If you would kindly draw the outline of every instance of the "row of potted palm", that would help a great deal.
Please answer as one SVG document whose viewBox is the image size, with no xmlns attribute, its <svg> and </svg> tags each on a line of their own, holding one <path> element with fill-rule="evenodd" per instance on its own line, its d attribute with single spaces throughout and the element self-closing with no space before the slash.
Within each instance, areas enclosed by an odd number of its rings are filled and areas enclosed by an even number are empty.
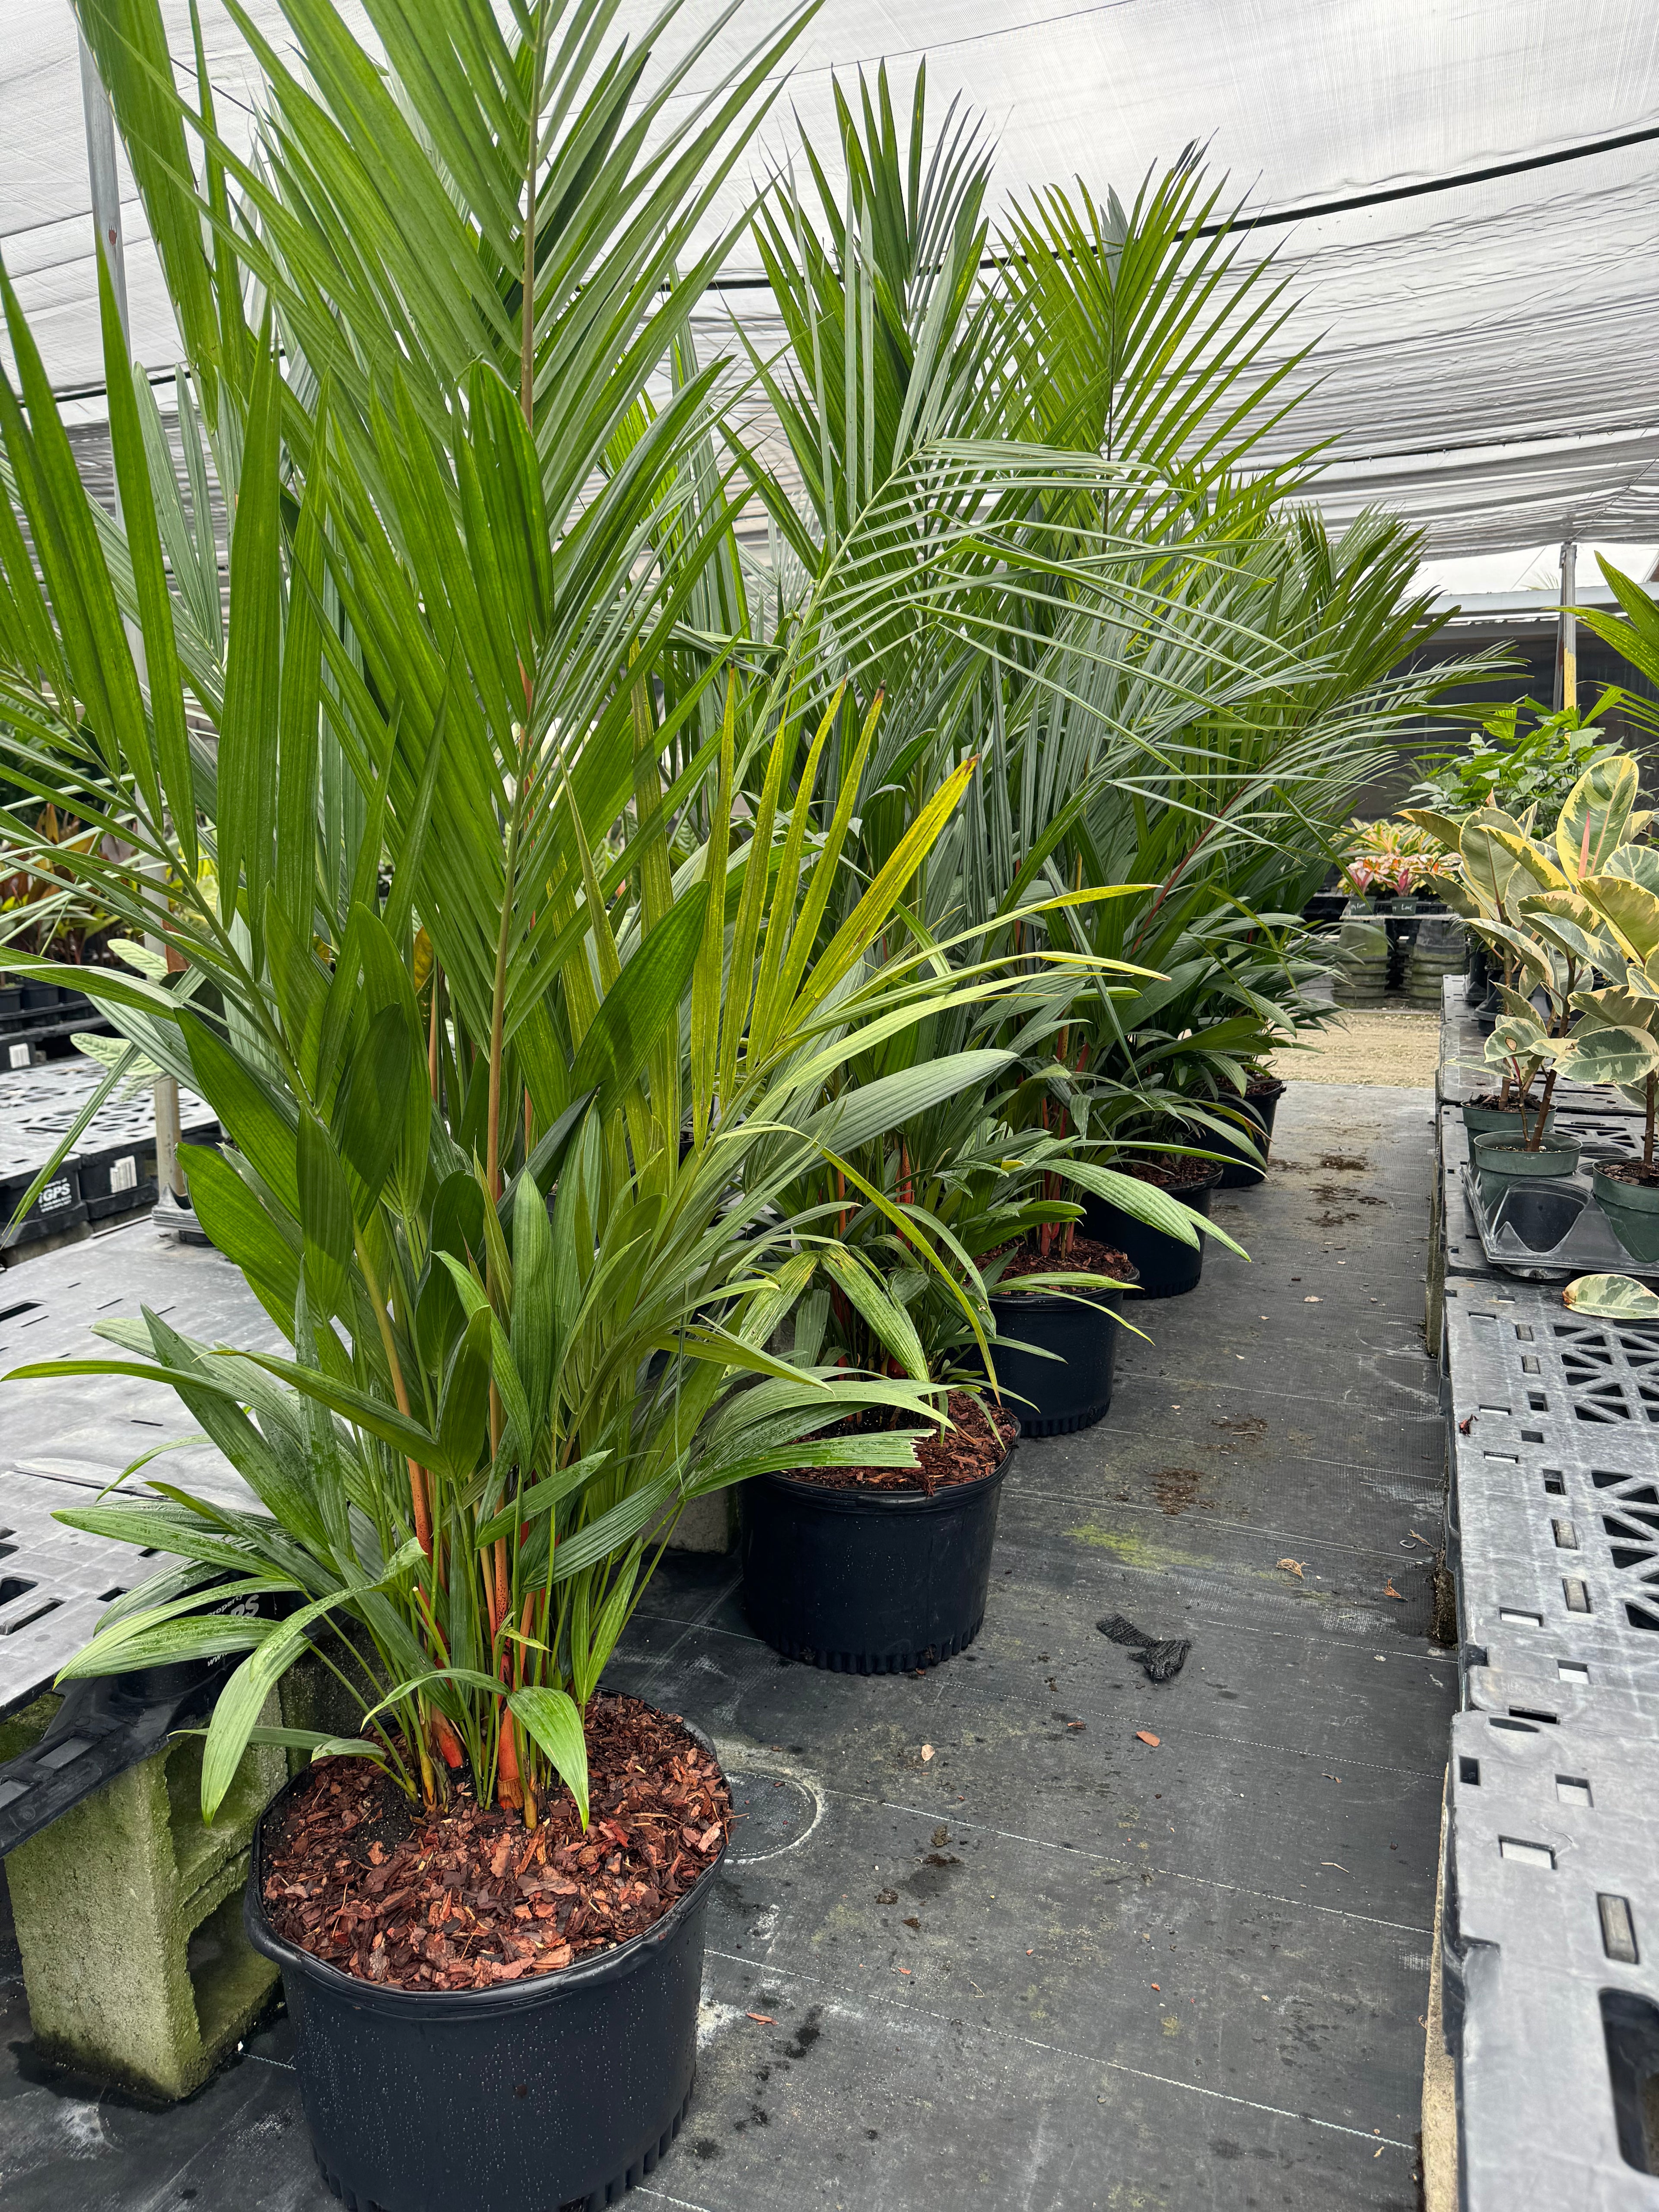
<svg viewBox="0 0 1659 2212">
<path fill-rule="evenodd" d="M 759 206 L 753 231 L 789 334 L 782 359 L 702 365 L 692 313 L 729 240 L 697 244 L 799 26 L 769 37 L 695 106 L 675 98 L 690 56 L 604 58 L 604 0 L 489 11 L 374 0 L 372 66 L 323 0 L 287 0 L 295 64 L 256 39 L 267 105 L 257 162 L 219 136 L 204 66 L 179 95 L 155 0 L 82 8 L 179 316 L 184 481 L 100 266 L 119 523 L 84 491 L 26 318 L 1 283 L 17 386 L 0 379 L 0 700 L 15 853 L 115 916 L 122 963 L 82 978 L 122 1036 L 108 1083 L 148 1061 L 208 1099 L 228 1142 L 186 1155 L 192 1205 L 279 1332 L 279 1355 L 185 1340 L 156 1314 L 102 1327 L 110 1352 L 27 1373 L 111 1372 L 166 1383 L 248 1486 L 237 1510 L 159 1477 L 67 1517 L 166 1559 L 109 1610 L 73 1673 L 234 1656 L 203 1750 L 203 1811 L 216 1811 L 251 1741 L 277 1740 L 304 1765 L 260 1825 L 247 1899 L 249 1935 L 281 1961 L 318 2154 L 340 2191 L 387 2207 L 606 2199 L 666 2148 L 690 2094 L 703 1908 L 731 1826 L 730 1793 L 696 1731 L 604 1690 L 604 1672 L 687 1504 L 739 1486 L 750 1613 L 780 1647 L 830 1666 L 925 1665 L 977 1632 L 1012 1431 L 1104 1412 L 1116 1286 L 1195 1282 L 1207 1192 L 1225 1171 L 1259 1177 L 1273 1086 L 1252 1073 L 1315 1010 L 1297 896 L 1413 685 L 1384 683 L 1420 620 L 1406 535 L 1373 521 L 1339 542 L 1278 504 L 1297 471 L 1239 469 L 1285 397 L 1259 356 L 1273 283 L 1232 267 L 1198 173 L 1183 165 L 1134 205 L 1037 202 L 988 258 L 983 150 L 952 125 L 934 160 L 921 92 L 901 133 L 884 78 L 841 113 L 847 188 L 811 220 L 787 183 Z M 270 1701 L 301 1661 L 332 1682 L 332 1729 L 283 1727 Z M 778 556 L 757 575 L 736 526 L 751 496 L 771 514 Z M 766 466 L 745 431 L 759 404 L 781 426 L 795 480 Z M 86 830 L 46 854 L 41 805 Z M 213 495 L 229 520 L 225 612 Z"/>
</svg>

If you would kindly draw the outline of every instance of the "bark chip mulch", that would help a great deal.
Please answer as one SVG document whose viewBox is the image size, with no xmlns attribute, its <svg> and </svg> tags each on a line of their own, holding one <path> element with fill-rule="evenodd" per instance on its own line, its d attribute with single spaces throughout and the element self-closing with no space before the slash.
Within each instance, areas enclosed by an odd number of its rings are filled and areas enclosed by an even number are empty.
<svg viewBox="0 0 1659 2212">
<path fill-rule="evenodd" d="M 1185 1154 L 1153 1155 L 1134 1163 L 1114 1163 L 1121 1171 L 1157 1188 L 1176 1190 L 1205 1182 L 1219 1176 L 1223 1163 Z"/>
<path fill-rule="evenodd" d="M 1086 1272 L 1131 1285 L 1139 1280 L 1138 1271 L 1125 1252 L 1093 1239 L 1077 1236 L 1068 1250 L 1062 1251 L 1057 1241 L 1047 1256 L 1031 1246 L 1015 1252 L 990 1290 L 994 1297 L 1022 1275 Z M 988 1262 L 998 1258 L 1000 1253 L 986 1255 Z"/>
<path fill-rule="evenodd" d="M 595 1695 L 586 1711 L 591 1827 L 583 1834 L 573 1799 L 561 1785 L 534 1832 L 518 1815 L 479 1807 L 469 1792 L 458 1792 L 447 1813 L 410 1808 L 396 1785 L 369 1760 L 347 1758 L 321 1761 L 289 1802 L 281 1832 L 266 1841 L 264 1905 L 273 1928 L 286 1940 L 342 1970 L 380 1986 L 417 1990 L 471 1990 L 554 1971 L 641 1934 L 661 1917 L 711 1864 L 732 1830 L 730 1793 L 717 1765 L 678 1720 L 630 1697 Z"/>
<path fill-rule="evenodd" d="M 1613 1163 L 1600 1162 L 1595 1163 L 1596 1171 L 1602 1178 L 1622 1184 L 1650 1188 L 1659 1185 L 1659 1164 L 1651 1169 L 1645 1169 L 1639 1160 Z"/>
<path fill-rule="evenodd" d="M 918 1431 L 916 1468 L 844 1466 L 790 1470 L 786 1479 L 829 1489 L 920 1490 L 930 1497 L 940 1486 L 973 1482 L 992 1473 L 1000 1463 L 1018 1431 L 1016 1417 L 1000 1406 L 985 1407 L 971 1391 L 951 1391 L 946 1406 L 952 1429 Z M 823 1432 L 829 1437 L 872 1432 L 880 1419 L 854 1414 Z"/>
</svg>

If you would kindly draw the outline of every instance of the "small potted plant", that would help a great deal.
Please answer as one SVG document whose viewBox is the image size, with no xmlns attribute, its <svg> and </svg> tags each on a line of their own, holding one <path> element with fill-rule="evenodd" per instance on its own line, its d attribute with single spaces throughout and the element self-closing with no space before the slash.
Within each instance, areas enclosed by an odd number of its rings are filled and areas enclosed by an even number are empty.
<svg viewBox="0 0 1659 2212">
<path fill-rule="evenodd" d="M 1504 1070 L 1505 1084 L 1520 1101 L 1527 1098 L 1540 1071 L 1547 1067 L 1540 1094 L 1531 1111 L 1517 1107 L 1518 1127 L 1514 1130 L 1502 1127 L 1474 1135 L 1474 1151 L 1483 1194 L 1493 1203 L 1509 1182 L 1571 1176 L 1579 1162 L 1577 1140 L 1560 1136 L 1552 1127 L 1551 1099 L 1559 1071 L 1553 1063 L 1556 1042 L 1523 1000 L 1498 1018 L 1486 1051 L 1488 1065 Z"/>
<path fill-rule="evenodd" d="M 1442 911 L 1441 882 L 1454 865 L 1435 839 L 1411 821 L 1384 819 L 1352 821 L 1340 857 L 1344 879 L 1358 899 L 1371 902 L 1379 918 L 1369 921 L 1362 911 L 1342 921 L 1336 951 L 1338 1004 L 1348 1006 L 1380 1005 L 1389 988 L 1407 981 L 1423 910 Z"/>
</svg>

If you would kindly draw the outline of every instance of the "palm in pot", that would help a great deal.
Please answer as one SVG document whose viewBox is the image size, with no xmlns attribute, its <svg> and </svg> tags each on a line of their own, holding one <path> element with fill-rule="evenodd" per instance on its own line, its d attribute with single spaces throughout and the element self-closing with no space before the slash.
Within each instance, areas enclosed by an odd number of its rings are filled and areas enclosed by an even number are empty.
<svg viewBox="0 0 1659 2212">
<path fill-rule="evenodd" d="M 406 99 L 345 49 L 330 11 L 304 11 L 305 85 L 265 56 L 278 130 L 256 173 L 194 114 L 219 256 L 209 263 L 181 120 L 152 90 L 167 54 L 159 12 L 134 0 L 118 34 L 88 11 L 191 352 L 180 416 L 192 487 L 185 500 L 100 271 L 120 527 L 87 496 L 15 297 L 4 301 L 20 392 L 0 382 L 9 491 L 40 562 L 4 552 L 0 629 L 7 771 L 29 799 L 3 825 L 22 854 L 43 859 L 32 810 L 53 803 L 97 831 L 61 864 L 125 931 L 129 968 L 86 975 L 123 1037 L 112 1084 L 148 1061 L 209 1098 L 229 1143 L 188 1159 L 193 1203 L 280 1333 L 282 1352 L 187 1341 L 156 1315 L 111 1330 L 117 1354 L 30 1373 L 115 1372 L 167 1382 L 251 1493 L 234 1509 L 161 1480 L 75 1516 L 168 1561 L 103 1621 L 80 1674 L 205 1656 L 234 1662 L 206 1735 L 202 1802 L 211 1819 L 250 1740 L 272 1730 L 357 1805 L 371 1783 L 420 1838 L 470 1811 L 491 1913 L 393 1943 L 331 1914 L 325 1957 L 274 1926 L 270 1857 L 257 1865 L 249 1914 L 289 1972 L 309 2117 L 328 2171 L 362 2201 L 412 2203 L 459 2163 L 466 2203 L 485 2166 L 513 2203 L 604 2191 L 665 2148 L 690 2087 L 702 1906 L 727 1831 L 724 1790 L 708 1749 L 681 1730 L 666 1754 L 694 1784 L 695 1833 L 653 1858 L 650 1826 L 597 1801 L 590 1752 L 599 1680 L 684 1503 L 798 1455 L 834 1462 L 827 1426 L 872 1402 L 941 1419 L 925 1381 L 817 1369 L 769 1348 L 804 1287 L 787 1193 L 833 1143 L 857 1144 L 985 1077 L 984 1054 L 926 1055 L 885 1088 L 848 1079 L 850 1060 L 978 979 L 872 952 L 975 776 L 971 754 L 917 785 L 906 823 L 867 878 L 843 865 L 854 807 L 882 708 L 859 647 L 870 577 L 829 562 L 783 640 L 734 665 L 726 648 L 750 626 L 688 314 L 703 273 L 690 236 L 752 122 L 772 44 L 645 156 L 666 87 L 631 111 L 643 60 L 584 80 L 605 10 L 527 8 L 510 43 L 466 15 L 383 15 Z M 927 453 L 917 476 L 953 469 L 964 520 L 882 591 L 883 620 L 947 623 L 988 459 Z M 278 1726 L 272 1697 L 302 1656 L 329 1671 L 346 1718 L 335 1733 Z M 623 2030 L 580 2026 L 644 1954 L 658 1983 Z M 228 626 L 205 488 L 215 479 L 232 522 Z M 503 1933 L 507 1866 L 550 1909 Z M 491 2073 L 527 2087 L 507 2115 L 466 2094 Z M 253 326 L 231 240 L 269 302 Z M 435 2075 L 398 2039 L 414 2007 Z M 896 1466 L 914 1457 L 914 1429 L 874 1442 Z M 592 1878 L 590 1815 L 618 1863 Z M 525 2009 L 546 2001 L 580 2023 L 568 2036 Z M 395 165 L 399 205 L 368 222 Z"/>
</svg>

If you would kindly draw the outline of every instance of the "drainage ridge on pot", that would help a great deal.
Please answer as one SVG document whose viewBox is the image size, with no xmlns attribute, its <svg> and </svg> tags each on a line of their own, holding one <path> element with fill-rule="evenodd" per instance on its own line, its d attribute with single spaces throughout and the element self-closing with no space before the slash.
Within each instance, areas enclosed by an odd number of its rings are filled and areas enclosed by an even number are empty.
<svg viewBox="0 0 1659 2212">
<path fill-rule="evenodd" d="M 725 1850 L 655 1924 L 623 1944 L 551 1972 L 475 1991 L 387 1989 L 349 1974 L 278 1936 L 264 1911 L 266 1826 L 310 1777 L 292 1780 L 267 1808 L 255 1830 L 243 1919 L 250 1943 L 281 1966 L 305 2112 L 320 2170 L 332 2191 L 362 2212 L 507 2212 L 580 2202 L 598 2211 L 651 2172 L 678 2133 L 690 2105 L 695 2075 L 706 1911 Z M 713 1746 L 699 1729 L 682 1723 L 712 1757 Z"/>
<path fill-rule="evenodd" d="M 1139 1285 L 1139 1270 L 1131 1266 L 1111 1282 L 1102 1277 L 1099 1290 L 1022 1291 L 1017 1287 L 994 1289 L 989 1300 L 999 1336 L 1012 1341 L 993 1343 L 999 1384 L 1015 1401 L 1024 1435 L 1044 1437 L 1076 1431 L 1098 1423 L 1110 1407 L 1124 1291 Z"/>
<path fill-rule="evenodd" d="M 833 1487 L 772 1473 L 750 1479 L 738 1491 L 744 1609 L 758 1634 L 786 1656 L 833 1671 L 860 1674 L 907 1673 L 939 1662 L 966 1647 L 979 1632 L 986 1608 L 1000 1490 L 1017 1448 L 1018 1431 L 995 1467 L 974 1481 L 941 1485 L 930 1495 L 919 1489 Z"/>
</svg>

